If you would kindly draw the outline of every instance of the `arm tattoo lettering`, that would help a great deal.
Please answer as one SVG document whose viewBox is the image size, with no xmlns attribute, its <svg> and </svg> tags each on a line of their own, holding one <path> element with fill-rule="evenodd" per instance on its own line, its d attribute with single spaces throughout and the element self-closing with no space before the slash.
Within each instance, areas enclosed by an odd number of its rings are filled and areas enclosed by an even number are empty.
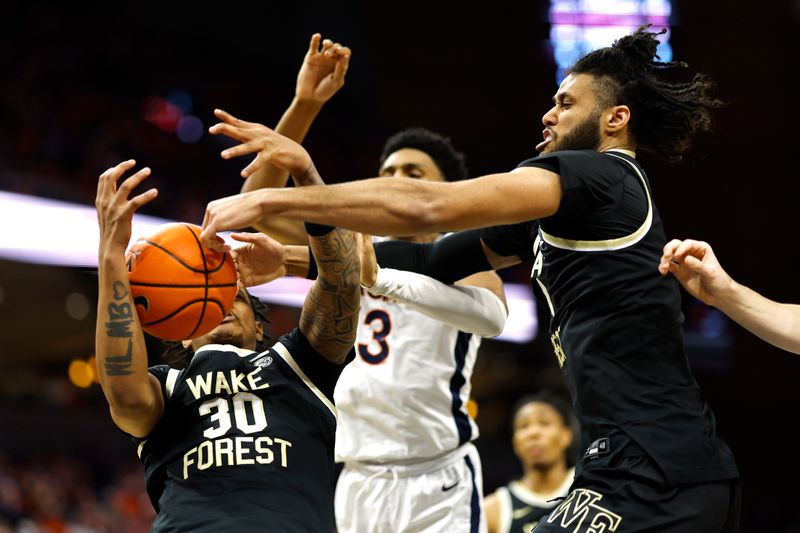
<svg viewBox="0 0 800 533">
<path fill-rule="evenodd" d="M 129 294 L 125 284 L 120 281 L 115 281 L 113 287 L 113 297 L 115 301 L 110 303 L 107 308 L 108 318 L 106 324 L 106 336 L 116 338 L 128 338 L 127 352 L 123 355 L 105 357 L 105 368 L 107 375 L 112 376 L 128 375 L 133 373 L 130 369 L 132 362 L 132 353 L 133 345 L 132 338 L 133 334 L 129 329 L 134 320 L 133 309 L 129 302 L 125 300 Z"/>
</svg>

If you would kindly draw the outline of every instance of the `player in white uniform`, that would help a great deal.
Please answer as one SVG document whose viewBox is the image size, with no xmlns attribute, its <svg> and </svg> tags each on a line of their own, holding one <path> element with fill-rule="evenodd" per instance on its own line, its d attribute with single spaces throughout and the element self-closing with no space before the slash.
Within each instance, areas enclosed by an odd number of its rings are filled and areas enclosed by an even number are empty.
<svg viewBox="0 0 800 533">
<path fill-rule="evenodd" d="M 482 477 L 479 456 L 471 443 L 478 435 L 478 428 L 466 410 L 471 388 L 470 380 L 481 337 L 499 335 L 507 318 L 501 279 L 493 272 L 480 273 L 461 281 L 459 286 L 449 286 L 417 274 L 378 268 L 368 241 L 365 254 L 376 268 L 363 270 L 362 279 L 371 291 L 363 297 L 356 361 L 345 369 L 335 394 L 338 413 L 336 457 L 345 464 L 337 486 L 336 509 L 338 532 L 422 531 L 474 532 L 486 530 L 482 509 Z M 318 35 L 313 36 L 298 78 L 295 98 L 275 130 L 300 143 L 322 106 L 343 84 L 351 51 Z M 381 175 L 439 181 L 467 178 L 463 156 L 454 150 L 448 139 L 419 127 L 401 132 L 388 140 L 381 158 Z M 264 148 L 273 149 L 280 138 L 260 124 L 245 122 L 218 110 L 222 123 L 210 129 L 250 145 L 265 142 Z M 273 219 L 258 228 L 286 244 L 306 243 L 302 225 Z M 242 191 L 266 187 L 282 187 L 289 176 L 268 164 L 248 176 Z M 286 273 L 305 275 L 310 262 L 304 248 L 287 247 Z M 425 242 L 437 239 L 437 233 L 413 239 Z M 226 151 L 225 157 L 238 155 L 239 146 Z M 292 145 L 287 145 L 286 157 L 292 157 Z M 294 176 L 296 182 L 302 183 L 303 176 Z"/>
<path fill-rule="evenodd" d="M 357 335 L 356 358 L 343 372 L 334 395 L 339 415 L 336 438 L 336 460 L 345 463 L 336 488 L 335 506 L 338 532 L 443 531 L 486 531 L 482 508 L 482 480 L 480 459 L 472 442 L 478 435 L 478 428 L 465 409 L 471 388 L 470 379 L 482 337 L 500 333 L 506 314 L 502 300 L 485 288 L 443 285 L 421 275 L 381 268 L 374 284 L 362 297 L 361 324 Z"/>
</svg>

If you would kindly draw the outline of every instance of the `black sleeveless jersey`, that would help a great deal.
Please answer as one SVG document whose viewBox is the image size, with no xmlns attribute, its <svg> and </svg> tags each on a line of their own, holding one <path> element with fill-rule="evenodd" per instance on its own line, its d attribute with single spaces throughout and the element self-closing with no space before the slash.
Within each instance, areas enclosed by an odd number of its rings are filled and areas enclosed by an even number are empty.
<svg viewBox="0 0 800 533">
<path fill-rule="evenodd" d="M 336 418 L 332 392 L 343 366 L 331 363 L 318 354 L 300 332 L 296 329 L 283 337 L 269 350 L 259 353 L 226 345 L 208 345 L 198 349 L 187 368 L 179 371 L 160 364 L 149 371 L 161 381 L 165 404 L 162 418 L 148 437 L 140 442 L 138 452 L 145 468 L 147 490 L 157 514 L 152 531 L 262 531 L 301 532 L 334 530 L 333 493 L 335 481 L 333 455 Z"/>
<path fill-rule="evenodd" d="M 545 495 L 531 491 L 519 482 L 514 481 L 503 487 L 498 488 L 495 494 L 498 499 L 500 512 L 498 528 L 498 533 L 530 533 L 532 529 L 542 518 L 550 513 L 561 501 L 567 494 L 573 479 L 574 472 L 570 471 L 561 488 L 552 495 Z"/>
<path fill-rule="evenodd" d="M 550 338 L 573 400 L 575 412 L 580 422 L 583 454 L 577 465 L 578 478 L 584 469 L 605 468 L 620 451 L 639 447 L 655 460 L 671 484 L 704 482 L 739 477 L 730 448 L 717 435 L 715 418 L 692 375 L 684 349 L 678 282 L 671 276 L 663 277 L 656 271 L 666 239 L 646 175 L 630 151 L 615 150 L 602 153 L 594 151 L 562 151 L 528 160 L 519 165 L 545 168 L 560 174 L 563 193 L 558 213 L 535 222 L 485 229 L 482 237 L 487 246 L 508 249 L 510 239 L 515 241 L 520 257 L 534 256 L 532 278 L 552 312 Z"/>
</svg>

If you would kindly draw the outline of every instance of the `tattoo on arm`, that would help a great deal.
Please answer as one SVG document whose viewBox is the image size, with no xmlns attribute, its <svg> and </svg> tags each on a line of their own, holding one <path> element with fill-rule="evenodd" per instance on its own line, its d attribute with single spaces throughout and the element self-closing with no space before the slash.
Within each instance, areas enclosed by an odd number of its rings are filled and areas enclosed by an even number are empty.
<svg viewBox="0 0 800 533">
<path fill-rule="evenodd" d="M 360 265 L 355 236 L 349 231 L 338 228 L 324 236 L 312 238 L 318 245 L 319 255 L 315 249 L 315 257 L 318 264 L 319 274 L 317 280 L 311 288 L 301 316 L 300 327 L 307 337 L 313 337 L 318 351 L 327 356 L 338 357 L 344 356 L 353 346 L 358 325 L 358 315 L 360 304 Z M 318 347 L 324 347 L 324 351 Z"/>
<path fill-rule="evenodd" d="M 110 376 L 121 376 L 133 374 L 130 368 L 132 364 L 133 336 L 130 327 L 134 319 L 132 307 L 127 299 L 128 291 L 124 283 L 115 280 L 113 287 L 113 302 L 109 303 L 107 309 L 106 336 L 117 338 L 128 338 L 126 354 L 105 357 L 105 373 Z"/>
</svg>

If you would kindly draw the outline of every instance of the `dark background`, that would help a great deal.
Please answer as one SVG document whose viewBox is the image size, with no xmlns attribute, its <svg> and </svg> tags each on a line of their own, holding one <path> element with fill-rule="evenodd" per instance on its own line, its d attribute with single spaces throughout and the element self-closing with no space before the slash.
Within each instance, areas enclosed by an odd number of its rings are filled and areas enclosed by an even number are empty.
<svg viewBox="0 0 800 533">
<path fill-rule="evenodd" d="M 467 157 L 472 176 L 508 170 L 532 155 L 542 133 L 541 119 L 556 88 L 546 2 L 493 2 L 471 7 L 463 3 L 331 3 L 311 2 L 174 6 L 136 3 L 113 7 L 63 6 L 4 7 L 0 35 L 0 189 L 92 204 L 98 173 L 131 156 L 155 171 L 150 181 L 162 194 L 143 213 L 200 223 L 207 201 L 238 192 L 243 161 L 223 162 L 218 155 L 224 141 L 208 136 L 188 145 L 142 118 L 148 98 L 184 91 L 192 96 L 191 112 L 209 127 L 216 106 L 243 118 L 274 125 L 293 96 L 295 77 L 311 34 L 317 30 L 354 50 L 346 85 L 322 111 L 305 144 L 328 183 L 373 176 L 384 139 L 401 128 L 420 125 L 449 135 Z M 779 301 L 800 302 L 800 286 L 795 279 L 798 176 L 793 157 L 797 142 L 798 5 L 788 0 L 745 2 L 682 0 L 674 3 L 671 41 L 675 57 L 713 78 L 726 105 L 716 113 L 715 131 L 700 137 L 688 159 L 675 167 L 643 159 L 669 237 L 709 240 L 732 277 Z M 107 467 L 132 454 L 132 448 L 112 427 L 98 386 L 81 392 L 63 381 L 69 359 L 92 354 L 94 316 L 78 321 L 63 318 L 63 296 L 78 288 L 92 301 L 95 281 L 90 272 L 0 262 L 0 479 L 4 452 L 11 464 L 32 464 L 38 452 L 91 457 L 94 485 L 107 481 Z M 717 415 L 719 428 L 734 450 L 744 479 L 745 531 L 800 531 L 797 506 L 800 440 L 796 411 L 800 358 L 769 346 L 730 323 L 728 347 L 690 351 L 697 379 Z M 487 492 L 514 475 L 517 463 L 508 446 L 508 410 L 520 394 L 561 383 L 549 343 L 543 336 L 526 346 L 487 341 L 474 380 Z M 707 310 L 687 299 L 688 328 Z M 277 309 L 274 329 L 291 322 L 293 311 Z M 503 273 L 507 280 L 526 282 L 522 267 Z"/>
</svg>

